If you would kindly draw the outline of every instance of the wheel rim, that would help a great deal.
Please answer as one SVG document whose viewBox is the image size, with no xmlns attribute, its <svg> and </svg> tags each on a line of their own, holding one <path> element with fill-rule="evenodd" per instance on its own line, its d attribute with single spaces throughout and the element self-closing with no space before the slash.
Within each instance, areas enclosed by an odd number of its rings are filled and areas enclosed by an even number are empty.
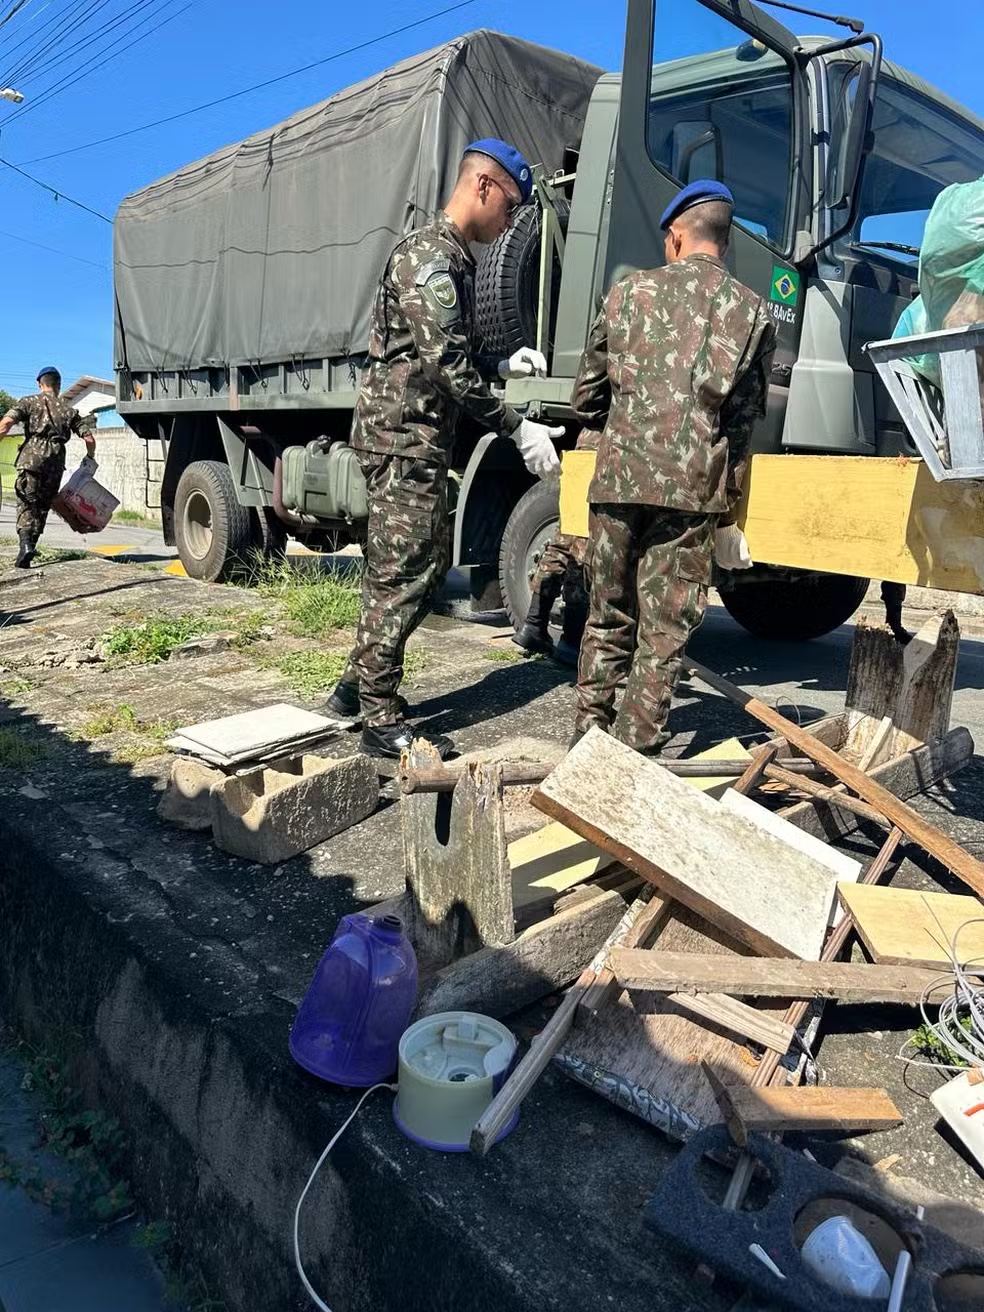
<svg viewBox="0 0 984 1312">
<path fill-rule="evenodd" d="M 193 491 L 189 496 L 184 509 L 184 537 L 187 548 L 193 558 L 200 560 L 207 556 L 211 548 L 213 540 L 212 509 L 207 497 L 199 491 Z"/>
</svg>

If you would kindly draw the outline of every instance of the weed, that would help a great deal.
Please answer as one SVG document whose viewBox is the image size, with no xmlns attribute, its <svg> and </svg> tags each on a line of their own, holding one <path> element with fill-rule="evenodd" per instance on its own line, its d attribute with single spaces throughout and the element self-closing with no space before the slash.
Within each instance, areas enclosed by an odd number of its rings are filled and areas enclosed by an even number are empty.
<svg viewBox="0 0 984 1312">
<path fill-rule="evenodd" d="M 928 1024 L 924 1024 L 916 1030 L 909 1041 L 909 1045 L 919 1055 L 942 1066 L 967 1067 L 969 1063 L 947 1045 Z M 973 1027 L 972 1017 L 968 1014 L 958 1018 L 962 1028 L 971 1034 Z"/>
<path fill-rule="evenodd" d="M 139 722 L 133 707 L 125 703 L 117 707 L 107 707 L 101 710 L 89 721 L 80 726 L 73 736 L 88 739 L 104 736 L 119 731 L 138 731 Z"/>
<path fill-rule="evenodd" d="M 292 631 L 298 636 L 320 638 L 356 624 L 359 615 L 361 587 L 358 575 L 338 571 L 322 572 L 287 561 L 274 562 L 264 561 L 256 567 L 248 582 L 262 595 L 279 603 L 290 623 Z"/>
<path fill-rule="evenodd" d="M 522 654 L 517 650 L 511 650 L 505 647 L 489 647 L 483 653 L 484 659 L 494 662 L 505 663 L 513 663 L 522 659 Z"/>
<path fill-rule="evenodd" d="M 8 726 L 0 726 L 0 766 L 16 770 L 23 770 L 34 764 L 46 754 L 42 744 L 27 737 L 16 729 Z"/>
<path fill-rule="evenodd" d="M 10 677 L 0 680 L 0 695 L 7 697 L 15 697 L 31 692 L 35 686 L 29 680 L 17 675 L 11 675 Z"/>
<path fill-rule="evenodd" d="M 23 1042 L 17 1046 L 27 1068 L 22 1087 L 35 1092 L 42 1103 L 41 1126 L 43 1144 L 73 1167 L 71 1180 L 45 1178 L 38 1166 L 24 1166 L 0 1152 L 0 1178 L 21 1185 L 29 1196 L 57 1211 L 66 1211 L 86 1219 L 107 1221 L 133 1206 L 128 1184 L 119 1171 L 126 1145 L 119 1122 L 104 1113 L 80 1108 L 78 1093 L 69 1084 L 63 1060 L 56 1054 L 34 1048 Z"/>
<path fill-rule="evenodd" d="M 290 653 L 278 662 L 278 669 L 288 682 L 292 691 L 300 696 L 312 698 L 323 692 L 333 689 L 345 668 L 347 657 L 344 652 L 326 652 L 311 651 Z"/>
<path fill-rule="evenodd" d="M 41 544 L 37 548 L 33 563 L 37 566 L 42 566 L 84 559 L 88 558 L 88 552 L 81 549 L 70 549 L 52 548 Z"/>
<path fill-rule="evenodd" d="M 132 510 L 118 510 L 113 513 L 112 518 L 114 522 L 135 524 L 136 525 L 145 524 L 156 526 L 157 522 L 148 516 Z"/>
<path fill-rule="evenodd" d="M 204 617 L 191 615 L 154 617 L 135 624 L 118 624 L 104 634 L 101 640 L 108 659 L 118 663 L 139 664 L 155 664 L 166 660 L 174 649 L 190 639 L 199 636 L 208 630 L 210 624 Z"/>
</svg>

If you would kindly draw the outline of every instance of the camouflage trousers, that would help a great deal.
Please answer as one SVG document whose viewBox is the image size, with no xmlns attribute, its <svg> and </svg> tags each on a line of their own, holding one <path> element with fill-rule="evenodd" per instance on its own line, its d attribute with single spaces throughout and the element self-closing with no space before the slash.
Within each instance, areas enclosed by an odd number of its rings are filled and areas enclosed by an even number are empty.
<svg viewBox="0 0 984 1312">
<path fill-rule="evenodd" d="M 64 461 L 48 461 L 36 470 L 18 469 L 14 485 L 17 504 L 16 525 L 18 534 L 28 534 L 36 542 L 43 532 L 51 504 L 59 490 L 64 467 Z"/>
<path fill-rule="evenodd" d="M 657 752 L 669 737 L 665 727 L 687 640 L 703 617 L 711 569 L 716 516 L 692 515 L 643 504 L 592 504 L 590 517 L 591 585 L 589 616 L 581 646 L 576 693 L 576 731 L 583 733 L 595 724 L 638 751 Z M 624 681 L 626 690 L 616 717 L 616 692 Z"/>
<path fill-rule="evenodd" d="M 379 727 L 401 719 L 397 693 L 403 674 L 406 641 L 427 615 L 433 598 L 447 571 L 450 559 L 446 468 L 434 462 L 389 454 L 357 453 L 367 482 L 369 515 L 359 624 L 344 681 L 358 682 L 364 723 Z"/>
</svg>

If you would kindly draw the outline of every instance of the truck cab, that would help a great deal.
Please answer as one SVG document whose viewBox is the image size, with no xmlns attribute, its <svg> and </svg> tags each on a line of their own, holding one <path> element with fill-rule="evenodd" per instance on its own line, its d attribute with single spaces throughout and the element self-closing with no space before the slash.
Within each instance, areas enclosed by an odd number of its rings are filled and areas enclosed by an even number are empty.
<svg viewBox="0 0 984 1312">
<path fill-rule="evenodd" d="M 862 347 L 869 341 L 887 338 L 917 289 L 918 248 L 927 213 L 943 187 L 984 175 L 984 123 L 906 70 L 883 60 L 878 36 L 847 30 L 843 38 L 800 37 L 744 0 L 629 0 L 623 73 L 600 78 L 588 112 L 571 194 L 549 380 L 509 384 L 508 396 L 547 417 L 570 416 L 565 404 L 592 318 L 608 286 L 631 270 L 663 262 L 658 217 L 679 187 L 700 176 L 725 181 L 736 197 L 736 211 L 729 265 L 736 276 L 766 299 L 778 331 L 767 417 L 755 434 L 752 450 L 771 453 L 916 454 Z M 739 621 L 777 636 L 807 636 L 832 629 L 855 611 L 868 581 L 849 576 L 759 569 L 722 580 L 722 599 Z M 517 506 L 506 532 L 502 583 L 511 615 L 525 614 L 523 580 L 553 528 L 549 489 L 534 486 Z"/>
</svg>

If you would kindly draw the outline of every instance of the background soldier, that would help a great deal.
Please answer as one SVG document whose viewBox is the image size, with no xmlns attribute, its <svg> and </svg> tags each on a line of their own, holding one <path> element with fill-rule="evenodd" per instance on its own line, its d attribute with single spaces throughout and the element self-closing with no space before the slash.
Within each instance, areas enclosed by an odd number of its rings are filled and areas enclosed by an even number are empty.
<svg viewBox="0 0 984 1312">
<path fill-rule="evenodd" d="M 588 539 L 558 532 L 550 541 L 538 563 L 532 586 L 531 602 L 526 618 L 511 640 L 528 655 L 544 654 L 567 666 L 577 667 L 580 644 L 587 613 L 586 594 L 590 587 L 588 571 Z M 551 610 L 562 593 L 564 601 L 561 637 L 555 645 L 549 630 Z M 575 449 L 597 450 L 599 434 L 585 427 L 579 434 Z"/>
<path fill-rule="evenodd" d="M 718 524 L 736 506 L 752 425 L 764 413 L 775 330 L 762 299 L 731 277 L 722 261 L 729 241 L 734 199 L 723 183 L 698 181 L 683 188 L 662 216 L 667 265 L 631 275 L 612 288 L 594 325 L 575 382 L 573 408 L 585 425 L 603 429 L 594 479 L 590 487 L 591 601 L 579 660 L 575 741 L 595 724 L 638 750 L 653 753 L 662 747 L 671 698 L 687 639 L 702 618 Z M 718 563 L 726 569 L 750 565 L 743 533 L 731 524 L 717 532 Z M 613 709 L 617 688 L 628 677 L 617 718 Z"/>
<path fill-rule="evenodd" d="M 369 516 L 360 620 L 348 667 L 326 704 L 326 713 L 344 720 L 363 715 L 362 749 L 373 755 L 398 758 L 415 736 L 403 719 L 399 690 L 406 641 L 425 616 L 448 567 L 447 464 L 459 414 L 463 411 L 486 429 L 514 439 L 529 471 L 540 477 L 557 472 L 560 464 L 551 440 L 565 431 L 528 421 L 496 397 L 476 367 L 477 338 L 474 320 L 474 260 L 468 244 L 494 242 L 532 193 L 532 169 L 513 147 L 492 138 L 469 145 L 463 156 L 455 188 L 444 212 L 428 225 L 411 233 L 397 245 L 383 273 L 373 312 L 367 366 L 354 417 L 351 444 L 358 455 L 368 486 Z M 523 347 L 498 368 L 502 378 L 547 371 L 541 353 Z M 449 738 L 432 740 L 443 756 L 453 747 Z"/>
<path fill-rule="evenodd" d="M 33 558 L 52 503 L 59 490 L 66 463 L 65 448 L 73 433 L 83 438 L 88 456 L 94 456 L 96 447 L 95 438 L 77 410 L 59 396 L 61 377 L 57 369 L 50 366 L 40 370 L 37 379 L 40 389 L 38 394 L 20 398 L 0 421 L 0 437 L 5 436 L 18 421 L 24 426 L 25 437 L 16 458 L 17 476 L 15 482 L 17 509 L 16 523 L 19 541 L 19 552 L 14 563 L 16 567 L 27 568 Z"/>
</svg>

